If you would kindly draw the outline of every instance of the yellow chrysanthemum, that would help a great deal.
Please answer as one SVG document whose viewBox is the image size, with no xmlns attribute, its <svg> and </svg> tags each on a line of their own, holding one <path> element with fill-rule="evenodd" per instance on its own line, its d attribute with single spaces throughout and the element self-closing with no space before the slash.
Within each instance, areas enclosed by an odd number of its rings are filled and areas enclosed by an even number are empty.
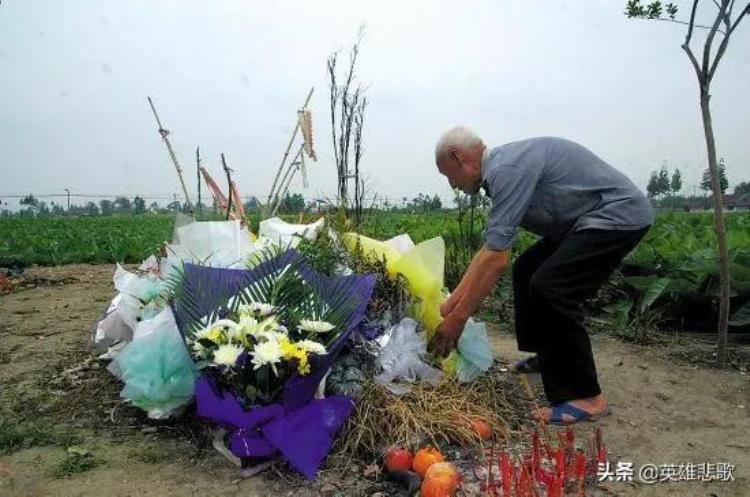
<svg viewBox="0 0 750 497">
<path fill-rule="evenodd" d="M 285 337 L 279 338 L 279 345 L 281 350 L 282 356 L 285 360 L 298 360 L 298 373 L 304 375 L 309 374 L 310 370 L 310 366 L 308 360 L 308 352 L 300 347 L 295 343 Z"/>
</svg>

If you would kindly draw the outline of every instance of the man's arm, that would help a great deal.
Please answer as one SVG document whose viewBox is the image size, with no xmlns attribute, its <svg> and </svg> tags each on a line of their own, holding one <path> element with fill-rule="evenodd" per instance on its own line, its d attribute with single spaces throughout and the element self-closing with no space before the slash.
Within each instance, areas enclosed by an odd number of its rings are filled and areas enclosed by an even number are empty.
<svg viewBox="0 0 750 497">
<path fill-rule="evenodd" d="M 437 354 L 444 356 L 454 347 L 469 317 L 475 313 L 483 301 L 491 292 L 510 262 L 510 249 L 499 251 L 483 248 L 476 254 L 472 263 L 473 270 L 467 272 L 459 286 L 464 285 L 462 293 L 452 310 L 446 315 L 430 345 Z"/>
<path fill-rule="evenodd" d="M 446 316 L 450 314 L 458 303 L 463 297 L 466 291 L 466 289 L 473 273 L 477 266 L 478 262 L 481 259 L 482 249 L 474 255 L 470 264 L 456 288 L 455 288 L 446 301 L 442 304 L 440 309 L 441 317 L 445 318 Z"/>
</svg>

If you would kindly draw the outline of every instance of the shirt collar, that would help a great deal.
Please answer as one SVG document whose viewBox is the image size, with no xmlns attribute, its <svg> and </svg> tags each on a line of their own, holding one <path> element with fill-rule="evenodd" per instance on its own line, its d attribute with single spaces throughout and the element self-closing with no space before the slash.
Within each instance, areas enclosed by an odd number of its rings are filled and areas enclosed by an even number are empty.
<svg viewBox="0 0 750 497">
<path fill-rule="evenodd" d="M 490 160 L 490 147 L 485 147 L 482 155 L 480 171 L 481 177 L 481 183 L 480 187 L 485 190 L 485 194 L 489 194 L 488 190 L 488 186 L 486 178 L 487 176 L 487 172 Z"/>
</svg>

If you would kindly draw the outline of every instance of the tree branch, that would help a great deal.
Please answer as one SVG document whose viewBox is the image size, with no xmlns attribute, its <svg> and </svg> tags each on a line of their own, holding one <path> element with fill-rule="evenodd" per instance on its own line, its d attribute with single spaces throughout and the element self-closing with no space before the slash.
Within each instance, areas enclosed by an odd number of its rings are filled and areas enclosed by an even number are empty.
<svg viewBox="0 0 750 497">
<path fill-rule="evenodd" d="M 700 68 L 697 60 L 690 47 L 687 43 L 682 45 L 683 50 L 686 52 L 693 66 L 702 89 L 704 85 L 704 78 Z"/>
<path fill-rule="evenodd" d="M 690 24 L 689 22 L 676 19 L 662 18 L 653 18 L 648 20 L 668 22 L 683 25 L 689 26 Z M 710 30 L 712 27 L 698 24 L 693 24 L 694 27 L 699 28 Z M 718 30 L 720 33 L 724 34 L 724 31 Z"/>
<path fill-rule="evenodd" d="M 701 69 L 706 78 L 706 85 L 710 82 L 708 78 L 710 63 L 711 45 L 712 47 L 713 40 L 725 14 L 725 10 L 729 0 L 722 0 L 722 8 L 717 15 L 715 20 L 705 42 Z"/>
<path fill-rule="evenodd" d="M 687 33 L 685 42 L 685 46 L 689 46 L 691 39 L 694 26 L 695 18 L 698 2 L 698 0 L 694 0 L 693 6 L 692 6 L 690 19 L 688 32 Z"/>
<path fill-rule="evenodd" d="M 711 81 L 717 68 L 719 63 L 723 56 L 728 45 L 730 33 L 731 34 L 745 15 L 750 15 L 750 2 L 740 13 L 732 26 L 729 27 L 718 49 L 713 62 L 707 76 L 707 82 Z M 729 26 L 731 21 L 728 14 L 724 22 Z"/>
</svg>

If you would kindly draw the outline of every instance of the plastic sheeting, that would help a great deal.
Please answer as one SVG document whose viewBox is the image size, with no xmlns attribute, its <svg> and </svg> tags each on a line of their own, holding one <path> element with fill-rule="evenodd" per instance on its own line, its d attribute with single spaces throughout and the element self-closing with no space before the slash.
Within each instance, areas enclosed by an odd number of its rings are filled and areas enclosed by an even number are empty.
<svg viewBox="0 0 750 497">
<path fill-rule="evenodd" d="M 296 245 L 301 237 L 315 239 L 324 225 L 323 218 L 311 224 L 289 224 L 276 217 L 262 222 L 260 230 L 262 238 L 256 239 L 248 229 L 237 220 L 197 222 L 186 216 L 181 215 L 176 218 L 173 242 L 166 247 L 167 257 L 159 259 L 152 255 L 140 265 L 137 272 L 128 271 L 118 264 L 113 279 L 115 288 L 119 293 L 112 301 L 93 333 L 93 344 L 99 351 L 123 341 L 130 342 L 141 322 L 157 315 L 165 308 L 166 302 L 158 298 L 165 288 L 165 282 L 171 271 L 187 262 L 211 267 L 245 269 L 252 254 L 264 247 L 280 245 L 285 248 L 288 244 Z M 112 349 L 111 355 L 116 355 L 118 350 Z"/>
<path fill-rule="evenodd" d="M 489 369 L 493 362 L 491 345 L 487 334 L 486 325 L 482 322 L 476 322 L 469 318 L 457 345 L 457 350 L 452 352 L 450 356 L 443 361 L 443 370 L 447 373 L 455 376 L 459 382 L 464 383 L 471 382 Z"/>
<path fill-rule="evenodd" d="M 197 376 L 196 370 L 174 321 L 171 310 L 167 308 L 162 313 L 152 320 L 152 329 L 127 345 L 110 365 L 109 370 L 123 381 L 125 385 L 120 396 L 138 407 L 146 411 L 149 417 L 156 419 L 166 418 L 191 401 L 194 394 L 194 386 Z"/>
<path fill-rule="evenodd" d="M 402 395 L 410 391 L 409 383 L 414 383 L 418 381 L 437 381 L 441 375 L 440 371 L 421 360 L 426 353 L 426 345 L 424 334 L 417 333 L 417 322 L 411 318 L 406 318 L 388 330 L 378 340 L 385 344 L 380 351 L 376 363 L 381 371 L 374 379 L 396 395 Z"/>
<path fill-rule="evenodd" d="M 249 230 L 237 220 L 213 221 L 191 222 L 175 229 L 175 240 L 167 247 L 168 257 L 171 264 L 177 264 L 183 262 L 190 262 L 213 267 L 232 268 L 244 268 L 248 259 L 258 248 L 252 240 Z"/>
<path fill-rule="evenodd" d="M 408 235 L 400 235 L 386 241 L 379 241 L 354 233 L 346 233 L 343 238 L 345 246 L 350 250 L 354 250 L 359 246 L 365 255 L 372 259 L 385 259 L 387 272 L 393 278 L 400 274 L 405 278 L 408 290 L 413 299 L 413 316 L 423 323 L 430 337 L 442 320 L 439 309 L 443 300 L 445 244 L 440 236 L 414 245 Z"/>
<path fill-rule="evenodd" d="M 265 244 L 270 243 L 285 248 L 295 248 L 299 243 L 302 237 L 311 240 L 315 240 L 325 224 L 325 219 L 321 217 L 316 222 L 308 224 L 294 224 L 286 222 L 277 217 L 274 217 L 261 222 L 259 226 L 259 242 Z"/>
</svg>

